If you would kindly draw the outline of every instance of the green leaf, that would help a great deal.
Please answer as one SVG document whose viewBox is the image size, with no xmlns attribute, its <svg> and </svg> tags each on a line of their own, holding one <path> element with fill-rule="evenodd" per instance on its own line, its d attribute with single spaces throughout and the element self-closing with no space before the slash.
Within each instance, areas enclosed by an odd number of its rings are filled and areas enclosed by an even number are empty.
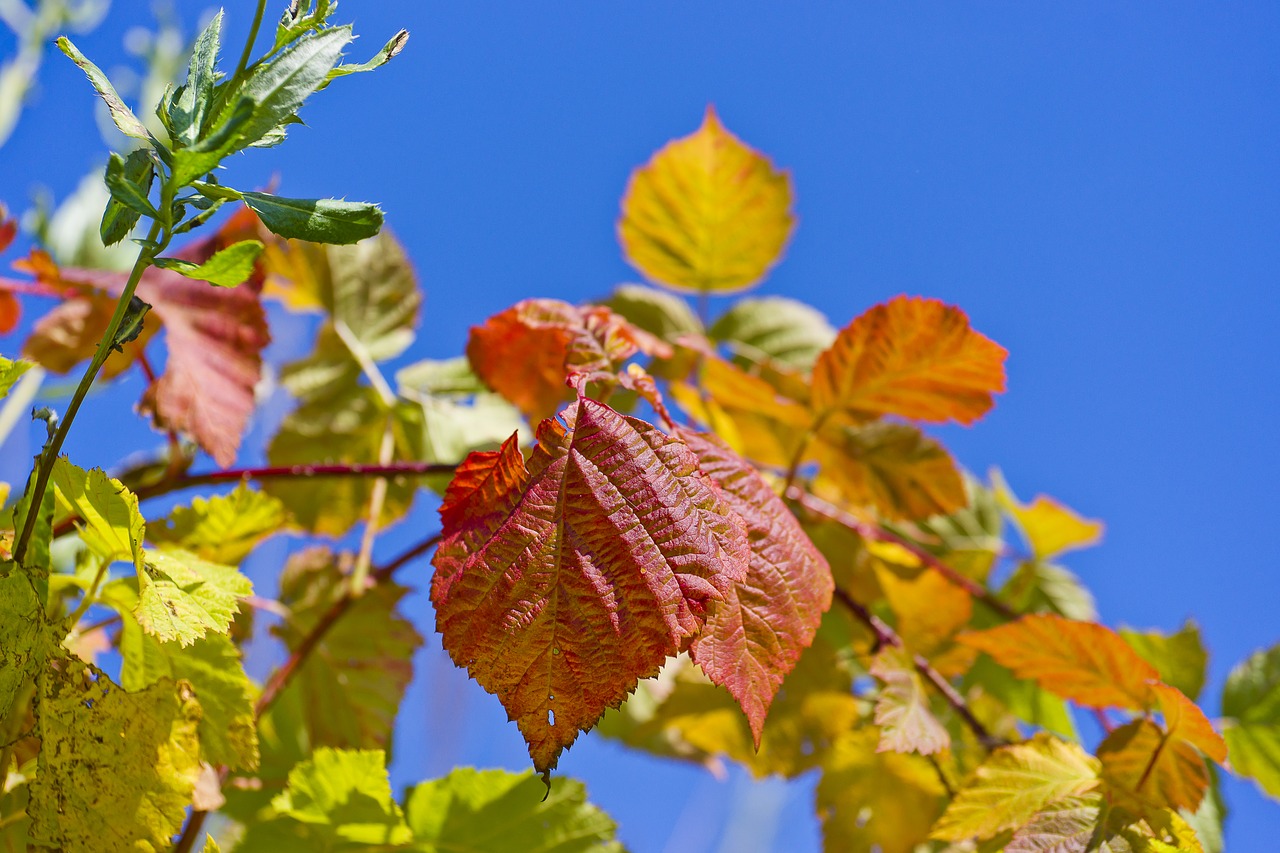
<svg viewBox="0 0 1280 853">
<path fill-rule="evenodd" d="M 128 136 L 145 141 L 150 141 L 150 135 L 146 128 L 123 101 L 105 74 L 93 63 L 89 60 L 64 36 L 57 39 L 56 43 L 60 50 L 81 68 L 107 106 L 113 121 L 122 133 Z"/>
<path fill-rule="evenodd" d="M 271 232 L 282 237 L 326 244 L 351 244 L 376 235 L 382 227 L 383 213 L 376 204 L 330 199 L 289 199 L 262 193 L 243 192 L 243 198 Z"/>
<path fill-rule="evenodd" d="M 1195 622 L 1189 621 L 1180 630 L 1172 634 L 1166 634 L 1154 630 L 1142 632 L 1122 627 L 1118 632 L 1135 651 L 1159 671 L 1161 680 L 1177 688 L 1193 701 L 1197 699 L 1204 685 L 1208 657 Z"/>
<path fill-rule="evenodd" d="M 664 291 L 638 284 L 624 284 L 616 287 L 609 299 L 602 303 L 634 325 L 671 343 L 684 334 L 702 335 L 704 331 L 702 324 L 684 299 Z"/>
<path fill-rule="evenodd" d="M 207 498 L 195 497 L 190 507 L 176 507 L 167 519 L 148 525 L 148 538 L 154 543 L 173 543 L 208 561 L 232 565 L 239 564 L 261 540 L 281 530 L 287 520 L 286 511 L 278 499 L 241 483 L 229 494 Z"/>
<path fill-rule="evenodd" d="M 984 655 L 979 657 L 965 676 L 965 685 L 977 685 L 999 702 L 1014 716 L 1023 723 L 1042 728 L 1068 739 L 1076 739 L 1078 734 L 1067 701 L 1040 687 L 1034 680 L 1016 678 L 1009 669 L 997 664 L 989 657 Z"/>
<path fill-rule="evenodd" d="M 155 266 L 177 272 L 188 278 L 205 281 L 220 287 L 235 287 L 247 280 L 253 272 L 255 263 L 265 248 L 263 243 L 256 240 L 245 240 L 231 245 L 217 252 L 201 265 L 175 258 L 155 258 L 153 262 Z"/>
<path fill-rule="evenodd" d="M 423 640 L 398 608 L 407 590 L 393 582 L 380 583 L 351 604 L 314 647 L 284 692 L 299 695 L 305 730 L 312 746 L 359 748 L 386 748 L 389 744 L 398 708 L 413 674 L 412 656 Z M 293 652 L 350 588 L 349 559 L 342 566 L 328 549 L 312 548 L 292 556 L 282 575 L 280 599 L 290 616 L 273 631 Z"/>
<path fill-rule="evenodd" d="M 258 66 L 248 77 L 236 93 L 238 97 L 251 99 L 255 105 L 253 116 L 242 131 L 241 144 L 246 145 L 258 142 L 294 116 L 305 100 L 325 82 L 330 71 L 338 63 L 343 49 L 352 39 L 351 27 L 345 25 L 306 35 L 269 62 Z"/>
<path fill-rule="evenodd" d="M 1221 777 L 1215 765 L 1209 765 L 1211 783 L 1209 790 L 1195 813 L 1184 811 L 1179 813 L 1193 829 L 1205 853 L 1223 853 L 1225 848 L 1224 835 L 1224 826 L 1228 812 L 1221 790 Z"/>
<path fill-rule="evenodd" d="M 751 362 L 778 361 L 789 367 L 804 371 L 811 371 L 818 355 L 835 341 L 836 331 L 820 311 L 804 303 L 783 296 L 742 298 L 712 325 L 709 334 L 714 341 L 727 344 L 735 353 Z"/>
<path fill-rule="evenodd" d="M 38 730 L 41 746 L 39 770 L 31 786 L 29 809 L 34 846 L 75 853 L 110 850 L 170 850 L 172 838 L 182 825 L 199 770 L 198 726 L 201 708 L 188 684 L 163 681 L 141 692 L 127 693 L 96 668 L 65 656 L 58 667 L 50 667 L 42 677 Z"/>
<path fill-rule="evenodd" d="M 469 361 L 464 355 L 446 360 L 423 360 L 401 368 L 395 374 L 395 380 L 401 395 L 417 398 L 428 397 L 465 397 L 485 393 L 487 388 L 471 369 Z"/>
<path fill-rule="evenodd" d="M 1257 652 L 1233 669 L 1226 682 L 1222 696 L 1222 713 L 1226 718 L 1224 734 L 1228 747 L 1232 770 L 1239 775 L 1253 779 L 1271 797 L 1280 799 L 1280 644 L 1268 650 Z"/>
<path fill-rule="evenodd" d="M 187 551 L 162 548 L 148 550 L 145 564 L 138 574 L 140 588 L 138 606 L 134 614 L 145 631 L 166 642 L 175 640 L 184 646 L 190 645 L 210 631 L 227 634 L 232 619 L 239 610 L 238 599 L 252 594 L 251 582 L 234 567 L 208 562 Z"/>
<path fill-rule="evenodd" d="M 929 696 L 908 652 L 900 647 L 886 647 L 875 656 L 869 671 L 883 683 L 876 700 L 875 721 L 881 728 L 880 750 L 926 754 L 938 753 L 950 747 L 950 737 L 946 730 L 932 713 L 929 706 Z"/>
<path fill-rule="evenodd" d="M 339 750 L 321 748 L 316 750 L 311 759 L 300 764 L 290 772 L 286 790 L 272 801 L 276 812 L 284 817 L 307 825 L 309 838 L 324 845 L 340 842 L 391 846 L 410 843 L 414 838 L 391 792 L 383 752 L 379 750 Z"/>
<path fill-rule="evenodd" d="M 1016 829 L 1027 823 L 1045 807 L 1060 799 L 1085 795 L 1099 786 L 1100 763 L 1077 745 L 1040 733 L 1029 741 L 996 750 L 966 783 L 933 828 L 931 838 L 959 842 L 972 837 L 988 838 L 1004 830 Z"/>
<path fill-rule="evenodd" d="M 104 212 L 100 227 L 100 234 L 104 246 L 111 246 L 127 237 L 136 225 L 142 213 L 155 218 L 156 212 L 147 198 L 154 178 L 154 160 L 147 149 L 135 149 L 123 160 L 116 154 L 111 154 L 104 180 L 112 196 Z"/>
<path fill-rule="evenodd" d="M 378 464 L 384 430 L 390 421 L 394 439 L 392 461 L 414 461 L 423 459 L 423 417 L 420 405 L 400 400 L 388 414 L 374 389 L 366 387 L 350 387 L 335 396 L 305 403 L 287 417 L 268 448 L 268 459 L 271 465 Z M 282 479 L 265 482 L 263 489 L 289 507 L 294 525 L 302 529 L 332 537 L 341 536 L 367 516 L 375 479 L 368 477 Z M 379 527 L 398 520 L 409 510 L 418 489 L 418 477 L 389 478 Z"/>
<path fill-rule="evenodd" d="M 225 765 L 233 769 L 254 769 L 258 763 L 258 745 L 253 706 L 255 691 L 245 673 L 239 651 L 227 636 L 210 634 L 186 647 L 173 643 L 162 643 L 146 633 L 132 617 L 126 614 L 123 618 L 120 645 L 122 659 L 121 684 L 127 691 L 138 692 L 163 679 L 186 681 L 191 686 L 203 712 L 198 731 L 204 760 L 214 766 Z"/>
<path fill-rule="evenodd" d="M 12 387 L 28 370 L 35 366 L 32 362 L 21 360 L 11 360 L 0 356 L 0 399 L 4 398 Z"/>
<path fill-rule="evenodd" d="M 207 114 L 213 100 L 214 86 L 217 80 L 216 66 L 224 14 L 220 8 L 214 17 L 196 40 L 189 63 L 186 84 L 179 89 L 170 109 L 170 114 L 175 140 L 189 146 L 199 138 Z"/>
<path fill-rule="evenodd" d="M 173 151 L 172 182 L 179 187 L 190 185 L 197 179 L 213 171 L 224 158 L 244 147 L 244 133 L 254 115 L 254 104 L 249 98 L 240 98 L 229 112 L 225 112 L 221 123 L 214 132 L 190 147 Z M 221 192 L 216 196 L 226 200 L 240 200 L 241 194 L 228 188 L 217 187 Z M 200 192 L 207 196 L 211 194 L 201 187 Z"/>
<path fill-rule="evenodd" d="M 50 478 L 56 499 L 58 521 L 78 516 L 80 535 L 87 548 L 101 559 L 110 562 L 123 559 L 131 560 L 138 571 L 143 569 L 143 541 L 145 525 L 138 508 L 137 497 L 127 490 L 120 481 L 110 478 L 101 469 L 83 470 L 72 464 L 63 456 L 55 461 Z"/>
<path fill-rule="evenodd" d="M 501 770 L 482 770 L 462 766 L 439 780 L 424 782 L 409 790 L 404 811 L 415 840 L 429 851 L 485 851 L 489 853 L 523 853 L 536 850 L 564 853 L 622 853 L 623 847 L 615 840 L 616 826 L 606 813 L 587 802 L 585 787 L 580 781 L 559 777 L 552 780 L 550 793 L 532 770 L 517 774 Z"/>
<path fill-rule="evenodd" d="M 2 561 L 0 565 L 0 720 L 9 720 L 13 704 L 24 688 L 43 667 L 49 643 L 42 616 L 43 605 L 25 572 L 10 561 Z M 0 776 L 4 775 L 8 768 L 0 768 Z"/>
<path fill-rule="evenodd" d="M 340 77 L 358 73 L 369 72 L 384 65 L 402 51 L 409 38 L 408 30 L 401 29 L 369 60 L 359 64 L 341 64 L 329 71 L 327 82 Z"/>
<path fill-rule="evenodd" d="M 1049 563 L 1027 561 L 1021 564 L 999 592 L 999 596 L 1018 612 L 1031 613 L 1038 612 L 1053 613 L 1078 621 L 1094 621 L 1098 617 L 1093 596 L 1074 574 L 1065 568 Z"/>
</svg>

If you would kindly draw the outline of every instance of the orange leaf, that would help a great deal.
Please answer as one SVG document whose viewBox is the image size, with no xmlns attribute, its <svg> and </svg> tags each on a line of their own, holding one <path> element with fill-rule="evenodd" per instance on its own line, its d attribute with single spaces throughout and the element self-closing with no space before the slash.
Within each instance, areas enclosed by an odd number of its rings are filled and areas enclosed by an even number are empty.
<svg viewBox="0 0 1280 853">
<path fill-rule="evenodd" d="M 1097 757 L 1102 763 L 1103 775 L 1111 785 L 1144 802 L 1175 809 L 1186 809 L 1194 813 L 1199 806 L 1210 782 L 1207 768 L 1201 755 L 1185 740 L 1169 736 L 1156 724 L 1148 720 L 1138 719 L 1116 729 L 1098 746 Z"/>
<path fill-rule="evenodd" d="M 1160 682 L 1150 684 L 1165 720 L 1165 727 L 1171 736 L 1181 739 L 1194 746 L 1220 765 L 1227 760 L 1227 748 L 1225 740 L 1214 728 L 1199 706 L 1176 688 Z"/>
<path fill-rule="evenodd" d="M 702 125 L 695 134 L 668 143 L 644 166 L 633 172 L 624 198 L 617 232 L 628 261 L 651 279 L 679 290 L 722 293 L 740 290 L 757 283 L 779 259 L 793 229 L 793 196 L 789 174 L 775 170 L 769 160 L 737 139 L 723 127 L 713 109 L 709 106 Z"/>
<path fill-rule="evenodd" d="M 508 399 L 532 420 L 548 417 L 572 395 L 565 378 L 574 375 L 607 372 L 637 352 L 668 357 L 671 353 L 668 346 L 606 308 L 597 306 L 579 308 L 555 299 L 529 299 L 520 302 L 471 329 L 466 352 L 475 373 L 491 388 Z"/>
<path fill-rule="evenodd" d="M 814 369 L 813 408 L 821 414 L 842 410 L 861 417 L 889 415 L 934 422 L 956 421 L 971 425 L 993 406 L 993 394 L 1005 390 L 1004 348 L 972 329 L 964 312 L 937 300 L 901 296 L 872 308 L 840 332 L 832 346 L 820 355 Z"/>
<path fill-rule="evenodd" d="M 557 764 L 559 753 L 587 729 L 703 629 L 709 608 L 724 601 L 749 569 L 745 526 L 699 469 L 696 458 L 684 443 L 592 400 L 581 398 L 562 414 L 574 422 L 568 430 L 555 420 L 543 420 L 537 431 L 538 442 L 526 466 L 513 437 L 496 453 L 473 454 L 465 461 L 441 508 L 444 537 L 437 551 L 431 594 L 444 647 L 485 689 L 496 694 L 525 737 L 536 768 L 545 772 Z"/>
<path fill-rule="evenodd" d="M 1143 659 L 1117 634 L 1102 625 L 1074 621 L 1050 614 L 1034 614 L 992 629 L 961 635 L 957 641 L 985 652 L 1020 678 L 1033 678 L 1044 688 L 1064 698 L 1092 707 L 1117 707 L 1144 711 L 1152 699 L 1150 684 L 1159 680 L 1157 670 Z"/>
<path fill-rule="evenodd" d="M 726 505 L 745 520 L 751 554 L 745 578 L 735 585 L 727 599 L 711 609 L 705 630 L 692 642 L 691 656 L 713 682 L 725 687 L 737 700 L 748 718 L 757 749 L 768 709 L 785 676 L 792 670 L 803 649 L 809 646 L 832 599 L 833 582 L 829 566 L 801 528 L 799 523 L 758 472 L 714 437 L 682 429 L 677 432 L 697 457 L 702 471 L 721 487 Z"/>
</svg>

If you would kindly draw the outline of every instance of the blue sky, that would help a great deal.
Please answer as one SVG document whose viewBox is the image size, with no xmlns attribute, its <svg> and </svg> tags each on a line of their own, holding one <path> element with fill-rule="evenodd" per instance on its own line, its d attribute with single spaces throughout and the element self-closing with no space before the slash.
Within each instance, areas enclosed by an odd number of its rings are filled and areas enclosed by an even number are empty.
<svg viewBox="0 0 1280 853">
<path fill-rule="evenodd" d="M 870 305 L 902 292 L 938 297 L 966 308 L 975 326 L 1010 349 L 1008 393 L 978 426 L 937 431 L 968 468 L 981 473 L 998 463 L 1021 496 L 1045 491 L 1109 525 L 1103 546 L 1065 561 L 1095 590 L 1106 623 L 1173 629 L 1194 615 L 1211 647 L 1210 711 L 1231 664 L 1280 638 L 1275 496 L 1280 464 L 1275 425 L 1280 409 L 1280 157 L 1280 6 L 1264 3 L 681 3 L 585 4 L 343 0 L 340 17 L 356 21 L 361 59 L 403 25 L 413 33 L 406 51 L 377 76 L 341 80 L 302 113 L 306 121 L 280 150 L 250 154 L 234 164 L 227 179 L 245 187 L 280 175 L 282 193 L 378 200 L 415 261 L 428 299 L 415 357 L 457 355 L 470 325 L 528 295 L 586 300 L 638 275 L 623 262 L 613 230 L 627 175 L 667 139 L 692 132 L 711 101 L 729 128 L 794 173 L 799 226 L 786 259 L 759 290 L 812 301 L 841 327 Z M 623 838 L 637 851 L 746 850 L 736 838 L 767 838 L 771 810 L 782 809 L 773 850 L 814 850 L 818 842 L 805 783 L 754 788 L 736 775 L 724 782 L 586 738 L 561 761 L 621 823 Z M 526 767 L 525 750 L 496 701 L 468 685 L 431 641 L 400 724 L 397 784 L 445 771 L 455 761 Z M 60 198 L 105 157 L 86 84 L 69 62 L 49 56 L 36 99 L 0 155 L 0 199 L 21 210 L 38 184 Z M 91 400 L 88 416 L 119 418 L 119 436 L 74 432 L 68 449 L 81 464 L 109 464 L 148 435 L 126 426 L 138 387 Z M 1269 849 L 1280 811 L 1246 784 L 1230 782 L 1229 850 Z M 151 18 L 147 2 L 117 0 L 103 26 L 77 43 L 107 68 L 124 61 L 124 29 Z M 229 42 L 245 31 L 253 3 L 228 3 Z M 21 436 L 5 448 L 1 475 L 10 480 L 28 453 Z M 189 30 L 202 3 L 182 2 L 179 11 Z M 0 33 L 0 57 L 13 52 L 8 32 Z"/>
</svg>

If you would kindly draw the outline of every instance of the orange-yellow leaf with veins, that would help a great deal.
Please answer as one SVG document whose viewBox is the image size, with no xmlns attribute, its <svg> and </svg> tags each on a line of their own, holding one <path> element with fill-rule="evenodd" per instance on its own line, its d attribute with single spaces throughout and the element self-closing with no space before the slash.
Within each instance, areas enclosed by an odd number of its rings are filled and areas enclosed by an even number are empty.
<svg viewBox="0 0 1280 853">
<path fill-rule="evenodd" d="M 676 431 L 697 457 L 702 471 L 721 487 L 726 504 L 745 521 L 751 555 L 745 578 L 734 586 L 725 600 L 711 609 L 705 629 L 692 643 L 690 655 L 712 681 L 726 688 L 740 704 L 748 719 L 757 749 L 768 709 L 785 676 L 792 670 L 803 649 L 809 646 L 832 599 L 833 582 L 829 566 L 801 528 L 799 523 L 758 472 L 714 437 L 683 429 Z"/>
<path fill-rule="evenodd" d="M 1104 778 L 1120 793 L 1126 794 L 1146 804 L 1194 812 L 1199 807 L 1210 781 L 1204 759 L 1186 740 L 1169 736 L 1157 725 L 1149 720 L 1137 719 L 1113 731 L 1098 747 L 1097 756 L 1102 764 Z"/>
<path fill-rule="evenodd" d="M 794 227 L 793 194 L 789 174 L 776 170 L 768 159 L 741 142 L 723 127 L 713 108 L 709 107 L 701 127 L 693 135 L 670 142 L 632 174 L 622 205 L 617 232 L 628 261 L 649 278 L 678 290 L 721 293 L 741 290 L 759 282 L 780 257 Z"/>
<path fill-rule="evenodd" d="M 670 347 L 603 306 L 577 307 L 556 299 L 527 299 L 487 319 L 483 324 L 472 328 L 465 352 L 477 376 L 534 421 L 550 416 L 573 394 L 565 382 L 569 375 L 609 372 L 636 352 L 669 357 Z"/>
<path fill-rule="evenodd" d="M 1053 614 L 1034 614 L 992 629 L 961 635 L 958 641 L 986 653 L 1020 677 L 1034 679 L 1044 688 L 1064 698 L 1092 707 L 1119 707 L 1138 711 L 1145 710 L 1152 700 L 1151 683 L 1159 681 L 1158 672 L 1135 652 L 1120 636 L 1102 625 L 1069 620 Z"/>
<path fill-rule="evenodd" d="M 934 299 L 899 296 L 864 313 L 841 331 L 833 345 L 818 357 L 813 376 L 813 408 L 819 415 L 839 411 L 866 418 L 889 414 L 922 421 L 972 423 L 993 407 L 993 394 L 1005 391 L 1005 349 L 971 328 L 965 312 Z"/>
<path fill-rule="evenodd" d="M 1157 681 L 1150 686 L 1156 698 L 1158 706 L 1164 717 L 1165 727 L 1171 736 L 1188 742 L 1216 762 L 1223 763 L 1227 758 L 1227 748 L 1225 740 L 1214 728 L 1199 706 L 1176 688 Z"/>
<path fill-rule="evenodd" d="M 433 560 L 436 567 L 431 594 L 444 647 L 485 689 L 496 694 L 525 737 L 536 768 L 545 772 L 556 765 L 560 752 L 600 718 L 702 630 L 710 608 L 723 602 L 747 571 L 748 553 L 745 526 L 698 467 L 690 448 L 640 420 L 625 417 L 600 403 L 582 397 L 563 414 L 571 423 L 569 430 L 553 419 L 542 422 L 527 466 L 512 438 L 496 453 L 472 453 L 460 468 L 441 509 L 444 537 Z"/>
</svg>

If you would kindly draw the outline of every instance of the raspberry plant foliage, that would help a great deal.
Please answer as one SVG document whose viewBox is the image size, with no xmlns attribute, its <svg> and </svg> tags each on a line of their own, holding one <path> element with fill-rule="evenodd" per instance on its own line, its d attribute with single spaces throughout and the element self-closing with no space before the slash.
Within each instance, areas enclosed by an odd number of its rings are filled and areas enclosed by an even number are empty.
<svg viewBox="0 0 1280 853">
<path fill-rule="evenodd" d="M 815 805 L 828 851 L 1220 850 L 1222 769 L 1254 779 L 1266 794 L 1280 797 L 1280 673 L 1275 650 L 1261 651 L 1233 672 L 1216 722 L 1199 708 L 1206 654 L 1194 624 L 1173 635 L 1106 628 L 1061 555 L 1097 542 L 1102 526 L 1043 496 L 1023 504 L 996 471 L 984 482 L 963 471 L 925 425 L 978 422 L 1004 390 L 1006 350 L 973 327 L 963 310 L 926 297 L 892 296 L 837 329 L 815 309 L 789 297 L 741 297 L 713 322 L 702 297 L 747 291 L 780 262 L 795 225 L 791 179 L 708 112 L 700 130 L 666 145 L 631 176 L 617 227 L 624 255 L 651 284 L 620 286 L 598 305 L 532 297 L 475 324 L 463 357 L 416 362 L 388 376 L 387 363 L 411 350 L 423 300 L 407 256 L 375 205 L 232 188 L 233 153 L 281 144 L 305 101 L 341 77 L 378 68 L 405 47 L 402 31 L 363 64 L 344 60 L 353 33 L 333 21 L 336 3 L 294 1 L 266 33 L 267 53 L 252 59 L 265 2 L 234 65 L 224 53 L 220 12 L 195 40 L 185 79 L 167 90 L 148 125 L 74 44 L 59 40 L 135 147 L 110 156 L 99 236 L 105 246 L 132 240 L 137 258 L 127 273 L 61 264 L 39 246 L 12 261 L 16 277 L 0 280 L 0 329 L 9 332 L 28 293 L 56 300 L 0 368 L 0 394 L 24 406 L 41 374 L 83 371 L 76 392 L 59 411 L 38 410 L 50 436 L 0 522 L 0 836 L 8 849 L 444 850 L 620 850 L 613 823 L 574 781 L 552 773 L 562 753 L 587 731 L 681 762 L 739 762 L 757 776 L 819 774 Z M 463 769 L 396 793 L 386 775 L 395 719 L 423 636 L 401 607 L 410 586 L 428 589 L 445 650 L 503 705 L 529 745 L 530 771 Z M 139 410 L 164 438 L 160 453 L 112 472 L 59 453 L 90 389 L 134 369 L 147 379 Z M 271 332 L 264 300 L 323 317 L 311 353 L 280 368 L 281 382 L 297 402 L 267 446 L 268 466 L 235 469 Z M 287 532 L 313 540 L 279 567 L 277 600 L 257 595 L 239 565 L 266 540 Z M 374 542 L 416 502 L 438 500 L 440 522 L 394 560 L 374 564 Z M 261 685 L 245 675 L 245 643 L 269 632 L 282 660 Z M 1094 714 L 1106 736 L 1092 744 L 1075 727 L 1078 711 Z M 14 221 L 0 214 L 0 250 L 16 239 Z M 179 490 L 200 490 L 176 507 L 156 500 Z M 151 367 L 160 341 L 169 352 L 161 372 Z"/>
</svg>

